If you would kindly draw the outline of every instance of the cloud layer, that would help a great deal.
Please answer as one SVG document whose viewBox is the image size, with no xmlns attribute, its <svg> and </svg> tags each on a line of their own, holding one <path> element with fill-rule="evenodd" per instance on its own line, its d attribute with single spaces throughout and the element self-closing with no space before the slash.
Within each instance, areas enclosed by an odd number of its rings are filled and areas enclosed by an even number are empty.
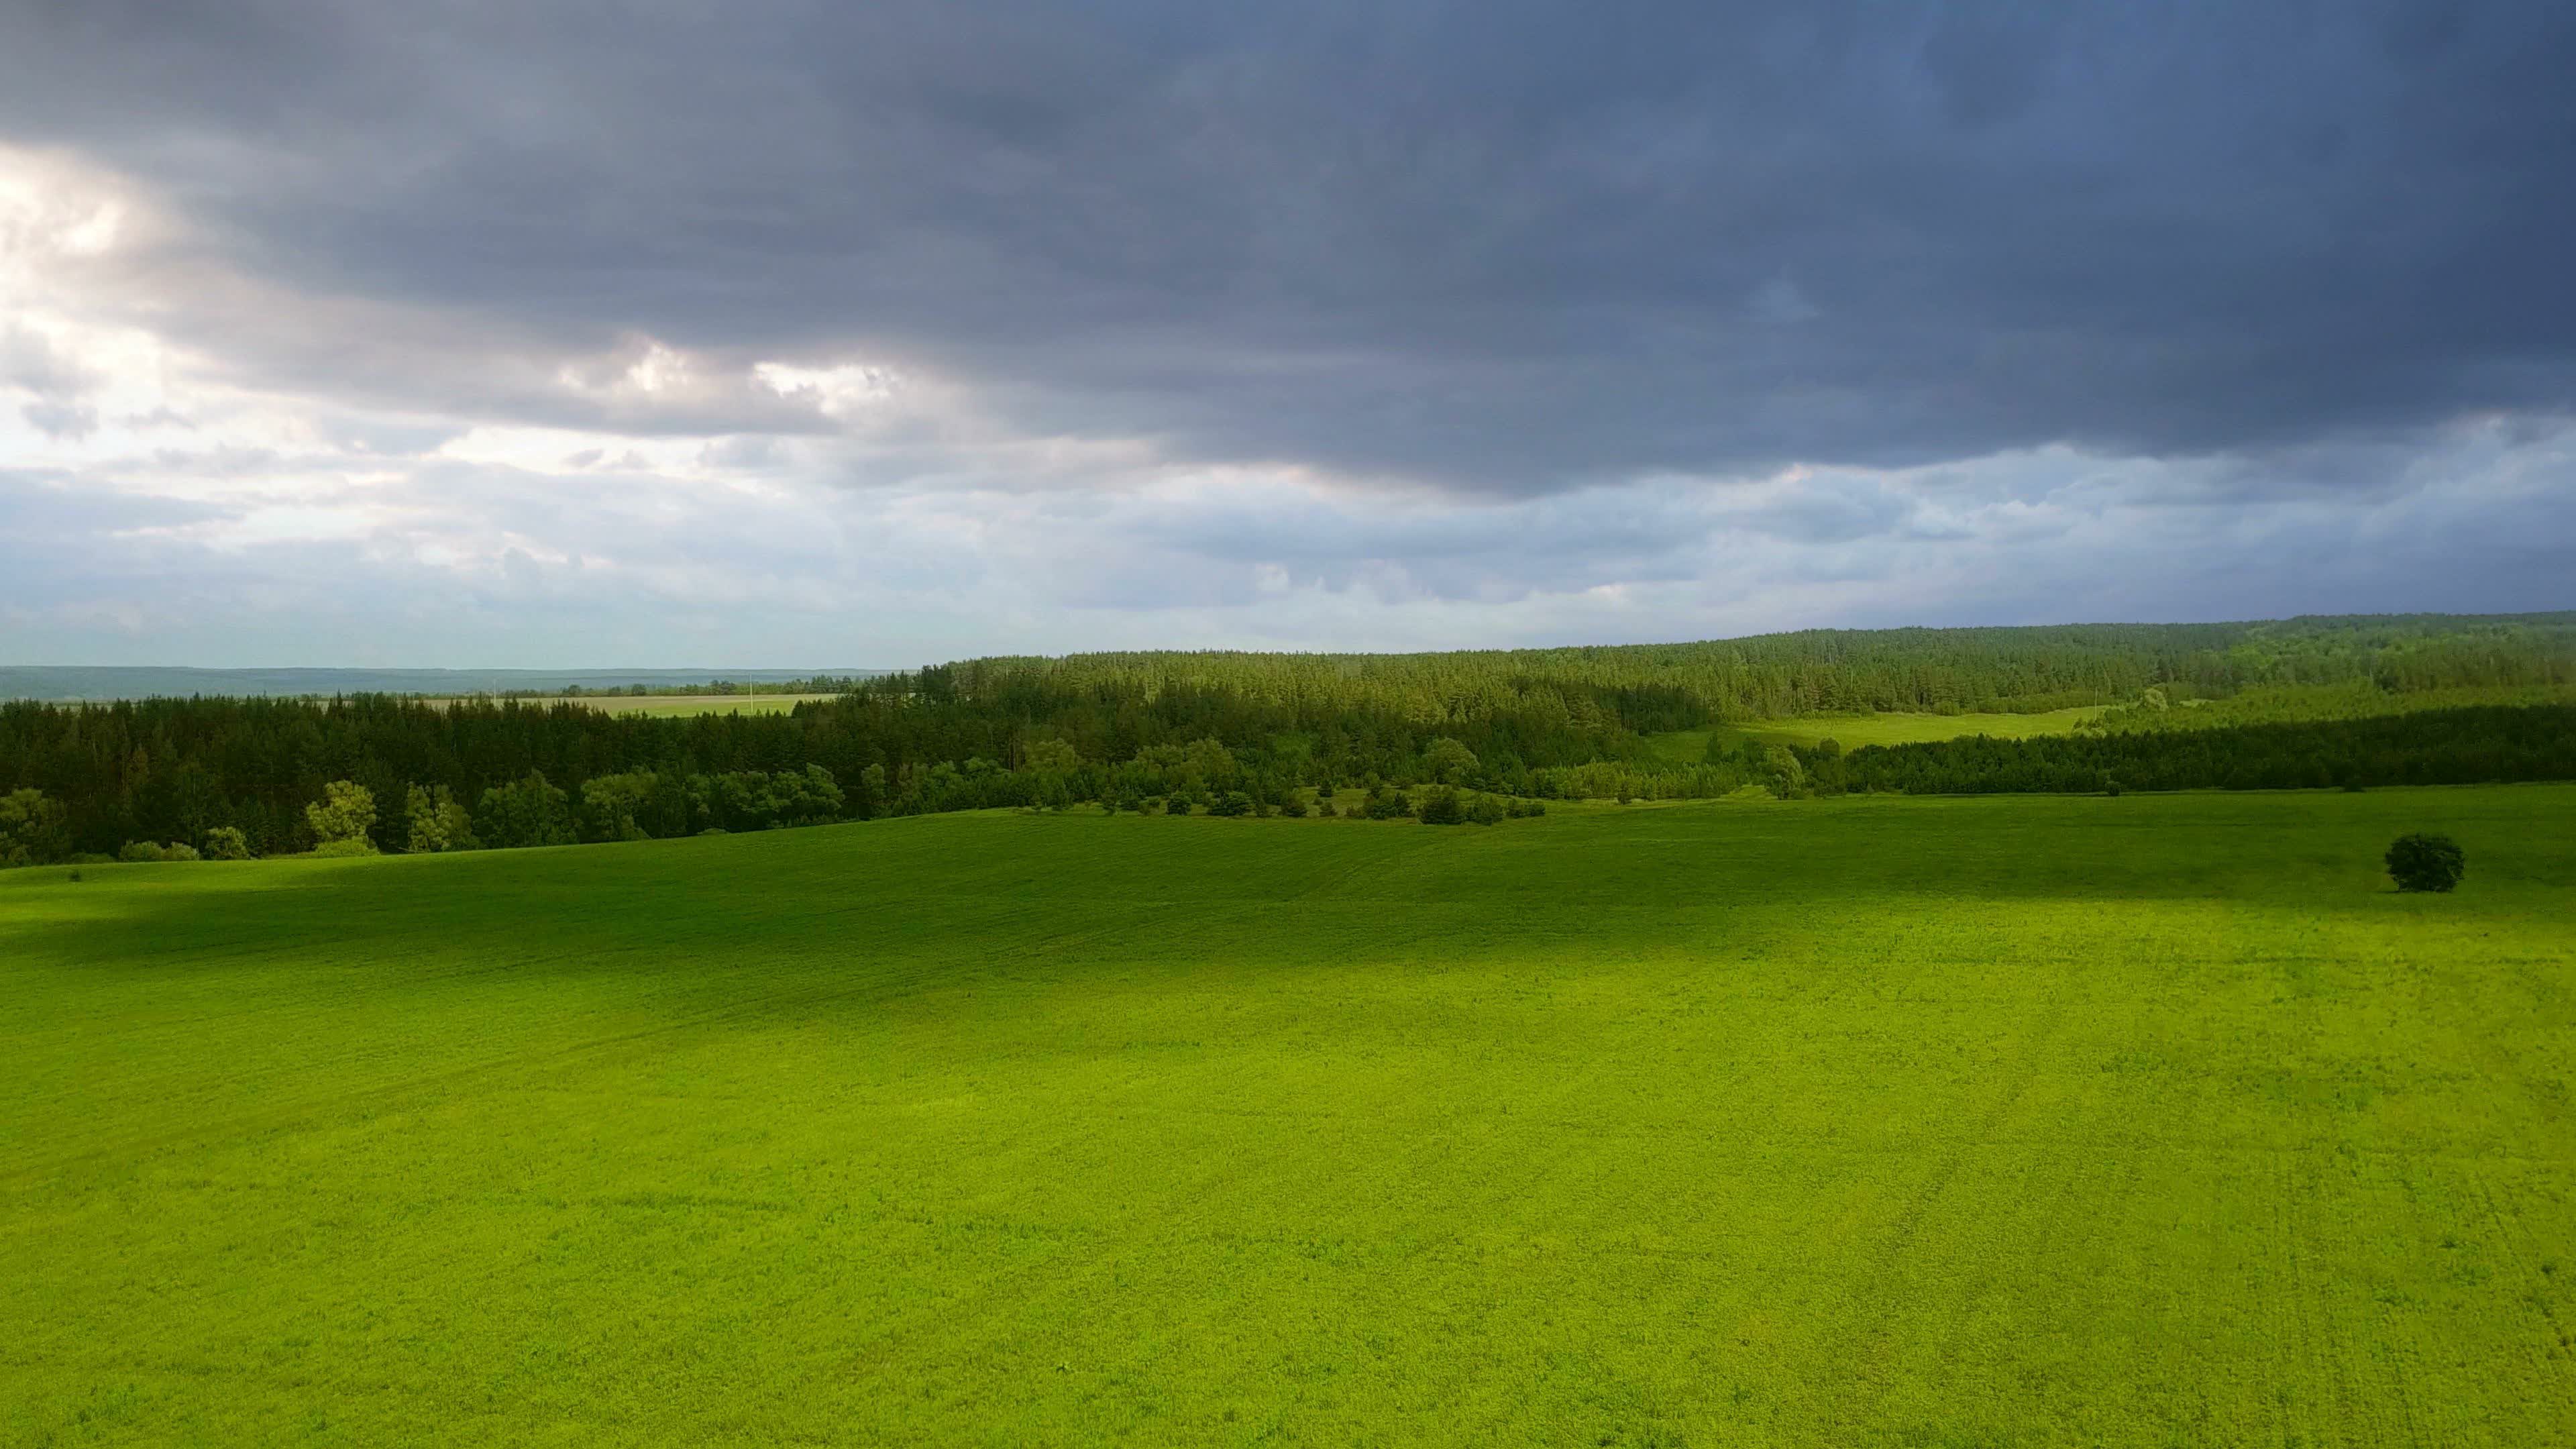
<svg viewBox="0 0 2576 1449">
<path fill-rule="evenodd" d="M 1790 626 L 2564 605 L 2575 562 L 2576 297 L 2562 255 L 2576 224 L 2576 15 L 2557 5 L 1898 6 L 877 6 L 127 5 L 98 1 L 0 13 L 0 652 L 26 661 L 883 664 L 968 652 L 1168 643 L 1373 647 L 1688 636 Z"/>
</svg>

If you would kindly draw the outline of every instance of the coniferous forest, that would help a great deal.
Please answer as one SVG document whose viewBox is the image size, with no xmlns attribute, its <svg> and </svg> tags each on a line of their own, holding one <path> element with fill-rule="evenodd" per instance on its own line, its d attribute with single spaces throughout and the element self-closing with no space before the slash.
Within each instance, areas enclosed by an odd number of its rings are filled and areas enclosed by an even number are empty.
<svg viewBox="0 0 2576 1449">
<path fill-rule="evenodd" d="M 2559 615 L 2317 618 L 2258 624 L 1811 632 L 1707 643 L 1392 656 L 1178 653 L 982 659 L 883 676 L 783 715 L 615 716 L 571 702 L 204 698 L 0 706 L 0 859 L 20 864 L 168 847 L 266 855 L 338 844 L 394 852 L 656 837 L 978 808 L 1102 803 L 1115 810 L 1302 813 L 1310 792 L 1363 791 L 1377 814 L 1408 813 L 1421 786 L 1523 798 L 1699 798 L 1758 788 L 1782 797 L 1862 791 L 1957 793 L 2344 787 L 2576 778 L 2576 613 Z M 1765 742 L 1733 726 L 1815 715 L 2053 711 L 2076 706 L 2115 707 L 2076 734 L 1852 748 Z M 1700 757 L 1676 762 L 1653 736 L 1708 731 Z"/>
</svg>

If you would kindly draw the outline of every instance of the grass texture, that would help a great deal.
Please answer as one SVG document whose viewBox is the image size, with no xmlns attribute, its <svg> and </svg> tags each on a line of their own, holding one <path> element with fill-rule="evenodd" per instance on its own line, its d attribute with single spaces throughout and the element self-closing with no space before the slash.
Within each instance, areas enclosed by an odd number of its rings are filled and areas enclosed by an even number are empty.
<svg viewBox="0 0 2576 1449">
<path fill-rule="evenodd" d="M 2576 1419 L 2576 997 L 2576 790 L 2510 787 L 2336 794 L 1890 799 L 1560 809 L 1495 828 L 984 813 L 734 837 L 455 856 L 0 872 L 0 1444 L 2526 1445 L 2564 1441 Z M 2393 894 L 2377 855 L 2408 829 L 2452 833 L 2470 860 L 2456 896 Z"/>
</svg>

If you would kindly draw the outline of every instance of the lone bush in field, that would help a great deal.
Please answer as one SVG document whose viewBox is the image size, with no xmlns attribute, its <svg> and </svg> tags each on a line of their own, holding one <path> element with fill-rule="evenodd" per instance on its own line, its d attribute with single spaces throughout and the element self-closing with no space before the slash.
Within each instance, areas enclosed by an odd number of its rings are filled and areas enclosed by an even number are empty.
<svg viewBox="0 0 2576 1449">
<path fill-rule="evenodd" d="M 245 832 L 233 826 L 216 826 L 207 832 L 203 855 L 205 859 L 221 861 L 250 859 L 252 855 Z"/>
<path fill-rule="evenodd" d="M 2447 836 L 2414 832 L 2401 837 L 2390 846 L 2385 856 L 2386 869 L 2401 891 L 2449 892 L 2454 889 L 2464 874 L 2466 857 L 2458 845 Z"/>
</svg>

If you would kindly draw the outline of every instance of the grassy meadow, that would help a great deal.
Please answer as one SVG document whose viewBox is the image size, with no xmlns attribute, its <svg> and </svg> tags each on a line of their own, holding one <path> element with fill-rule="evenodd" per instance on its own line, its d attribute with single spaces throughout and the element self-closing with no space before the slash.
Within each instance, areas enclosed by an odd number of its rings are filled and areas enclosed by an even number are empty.
<svg viewBox="0 0 2576 1449">
<path fill-rule="evenodd" d="M 612 714 L 633 714 L 657 717 L 686 717 L 711 714 L 787 714 L 802 702 L 830 700 L 839 697 L 831 694 L 759 694 L 747 695 L 586 696 L 573 701 Z"/>
<path fill-rule="evenodd" d="M 1981 735 L 2010 740 L 2073 733 L 2079 725 L 2104 713 L 2104 706 L 2088 706 L 2033 713 L 1972 713 L 1940 714 L 1895 712 L 1853 715 L 1808 715 L 1766 720 L 1746 720 L 1726 726 L 1725 734 L 1810 749 L 1829 737 L 1847 750 L 1868 746 L 1935 742 Z M 1660 732 L 1647 738 L 1658 759 L 1671 764 L 1695 764 L 1703 759 L 1712 730 Z"/>
<path fill-rule="evenodd" d="M 798 703 L 838 699 L 834 694 L 626 695 L 599 693 L 569 698 L 539 697 L 522 702 L 543 706 L 560 703 L 578 704 L 613 715 L 637 715 L 662 718 L 678 718 L 717 714 L 790 714 Z M 432 702 L 443 705 L 452 701 L 441 700 Z"/>
<path fill-rule="evenodd" d="M 2528 1445 L 2564 1441 L 2576 1418 L 2576 789 L 2530 786 L 2344 793 L 1917 798 L 1570 808 L 1493 828 L 983 812 L 727 837 L 477 854 L 0 871 L 0 1443 L 2107 1445 Z M 2471 867 L 2456 896 L 2395 895 L 2377 865 L 2391 836 L 2422 827 L 2455 835 Z"/>
</svg>

